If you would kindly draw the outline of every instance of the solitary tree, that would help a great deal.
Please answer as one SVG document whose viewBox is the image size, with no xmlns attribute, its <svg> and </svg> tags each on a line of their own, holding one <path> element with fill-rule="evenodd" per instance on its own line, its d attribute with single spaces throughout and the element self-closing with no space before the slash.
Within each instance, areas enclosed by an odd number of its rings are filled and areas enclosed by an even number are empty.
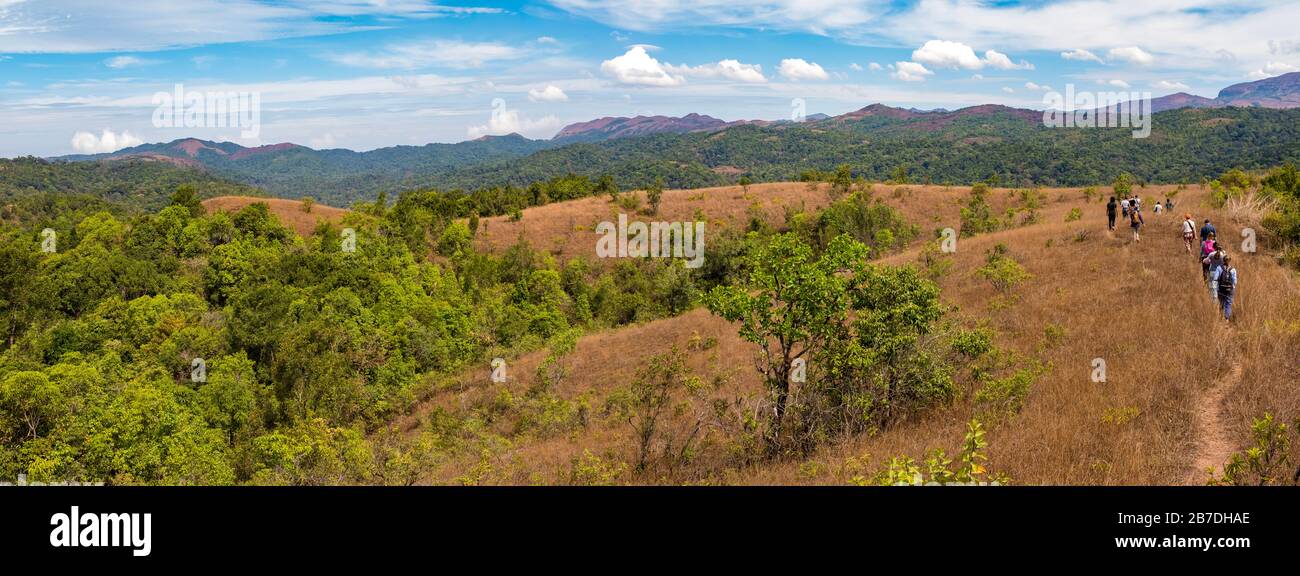
<svg viewBox="0 0 1300 576">
<path fill-rule="evenodd" d="M 760 370 L 775 404 L 773 425 L 769 432 L 769 440 L 774 442 L 779 438 L 790 392 L 790 382 L 794 363 L 835 335 L 846 318 L 850 307 L 848 291 L 850 279 L 839 273 L 855 262 L 865 262 L 868 248 L 846 236 L 836 238 L 819 258 L 794 232 L 775 236 L 767 245 L 755 250 L 748 259 L 750 271 L 746 286 L 716 286 L 705 298 L 706 305 L 713 313 L 740 324 L 739 334 L 743 338 L 760 346 Z"/>
<path fill-rule="evenodd" d="M 664 184 L 661 177 L 656 177 L 655 181 L 651 186 L 647 188 L 647 199 L 650 205 L 651 213 L 657 214 L 659 209 L 660 203 L 662 199 Z"/>
</svg>

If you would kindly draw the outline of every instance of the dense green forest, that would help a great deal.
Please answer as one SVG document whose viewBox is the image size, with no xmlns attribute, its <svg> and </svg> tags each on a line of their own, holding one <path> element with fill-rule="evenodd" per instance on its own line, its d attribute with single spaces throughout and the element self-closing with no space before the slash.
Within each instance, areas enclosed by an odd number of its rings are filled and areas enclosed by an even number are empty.
<svg viewBox="0 0 1300 576">
<path fill-rule="evenodd" d="M 81 195 L 83 201 L 101 201 L 109 204 L 155 210 L 165 206 L 169 195 L 181 184 L 190 184 L 202 190 L 203 196 L 240 195 L 265 196 L 265 192 L 255 187 L 225 179 L 201 170 L 179 166 L 166 161 L 136 158 L 99 162 L 66 162 L 27 157 L 12 159 L 0 159 L 0 204 L 21 204 L 32 202 L 29 198 L 40 198 L 39 202 L 66 202 L 67 195 Z"/>
</svg>

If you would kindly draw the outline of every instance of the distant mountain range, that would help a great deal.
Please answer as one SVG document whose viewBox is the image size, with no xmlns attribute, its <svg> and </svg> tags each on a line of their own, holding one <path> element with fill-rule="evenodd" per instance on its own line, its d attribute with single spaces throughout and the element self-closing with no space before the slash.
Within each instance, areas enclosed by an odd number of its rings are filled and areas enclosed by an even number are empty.
<svg viewBox="0 0 1300 576">
<path fill-rule="evenodd" d="M 96 161 L 144 158 L 210 171 L 217 176 L 263 188 L 273 195 L 292 198 L 310 195 L 330 204 L 346 205 L 385 190 L 394 192 L 411 187 L 474 187 L 505 184 L 522 185 L 568 172 L 591 174 L 618 173 L 629 185 L 638 186 L 657 176 L 676 186 L 722 183 L 746 173 L 762 178 L 787 176 L 804 168 L 824 168 L 827 158 L 844 156 L 838 152 L 814 156 L 769 143 L 767 156 L 745 159 L 726 151 L 714 151 L 702 157 L 701 147 L 712 148 L 718 143 L 701 141 L 693 135 L 724 132 L 747 136 L 758 131 L 767 139 L 807 141 L 810 134 L 828 131 L 852 136 L 844 145 L 856 150 L 855 164 L 865 160 L 893 169 L 888 158 L 873 158 L 883 152 L 884 141 L 905 153 L 908 139 L 921 147 L 937 137 L 962 145 L 989 145 L 1031 141 L 1041 130 L 1042 111 L 984 104 L 953 111 L 906 109 L 875 104 L 838 116 L 811 114 L 803 122 L 759 120 L 726 121 L 706 115 L 609 117 L 567 125 L 550 140 L 532 140 L 516 134 L 485 137 L 460 143 L 389 147 L 363 152 L 340 149 L 316 150 L 289 142 L 251 148 L 228 142 L 214 142 L 190 138 L 132 147 L 109 154 L 63 156 L 56 160 Z M 1154 112 L 1235 107 L 1286 109 L 1300 107 L 1300 76 L 1300 72 L 1226 87 L 1213 99 L 1179 92 L 1152 100 Z M 873 149 L 859 150 L 859 143 L 877 141 Z M 739 137 L 720 140 L 725 143 L 744 139 Z"/>
</svg>

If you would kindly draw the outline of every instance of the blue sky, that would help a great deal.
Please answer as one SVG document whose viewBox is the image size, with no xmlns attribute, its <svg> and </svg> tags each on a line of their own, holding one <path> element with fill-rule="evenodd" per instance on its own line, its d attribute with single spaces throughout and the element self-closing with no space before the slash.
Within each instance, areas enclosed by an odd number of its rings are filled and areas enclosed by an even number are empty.
<svg viewBox="0 0 1300 576">
<path fill-rule="evenodd" d="M 127 145 L 193 136 L 256 145 L 283 142 L 364 150 L 393 145 L 460 141 L 488 134 L 518 132 L 532 138 L 548 138 L 565 124 L 606 116 L 702 113 L 728 120 L 789 118 L 792 99 L 803 99 L 808 113 L 840 114 L 876 102 L 898 106 L 957 108 L 986 102 L 1040 108 L 1047 89 L 1150 91 L 1155 96 L 1181 91 L 1210 96 L 1229 84 L 1300 70 L 1300 3 L 1229 0 L 1214 3 L 1196 0 L 920 1 L 856 0 L 695 0 L 464 2 L 412 0 L 133 0 L 0 0 L 0 157 L 110 151 Z M 257 137 L 245 137 L 237 127 L 181 128 L 154 125 L 154 93 L 173 92 L 176 84 L 197 92 L 230 91 L 257 93 L 262 104 Z"/>
</svg>

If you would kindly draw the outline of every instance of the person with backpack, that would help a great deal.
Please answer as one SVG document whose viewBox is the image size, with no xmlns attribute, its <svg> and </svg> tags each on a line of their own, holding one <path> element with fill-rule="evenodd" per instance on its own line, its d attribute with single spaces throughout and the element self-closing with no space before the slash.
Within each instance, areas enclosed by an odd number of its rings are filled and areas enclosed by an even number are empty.
<svg viewBox="0 0 1300 576">
<path fill-rule="evenodd" d="M 1213 244 L 1213 251 L 1203 259 L 1203 263 L 1207 268 L 1207 277 L 1209 280 L 1209 287 L 1212 299 L 1217 299 L 1219 293 L 1216 279 L 1227 255 L 1219 243 L 1216 240 Z"/>
<path fill-rule="evenodd" d="M 1139 209 L 1135 207 L 1130 207 L 1130 225 L 1132 229 L 1133 241 L 1140 242 L 1140 230 L 1144 222 L 1144 220 Z"/>
<path fill-rule="evenodd" d="M 1167 211 L 1172 212 L 1174 205 L 1172 198 L 1167 198 L 1165 205 L 1166 212 Z"/>
<path fill-rule="evenodd" d="M 1126 198 L 1121 201 L 1122 216 L 1128 220 L 1130 213 L 1130 208 L 1131 204 L 1129 198 Z"/>
<path fill-rule="evenodd" d="M 1211 232 L 1208 236 L 1201 244 L 1201 248 L 1199 258 L 1202 266 L 1203 282 L 1209 282 L 1209 263 L 1208 256 L 1215 251 L 1215 233 Z"/>
<path fill-rule="evenodd" d="M 1115 196 L 1111 196 L 1107 206 L 1108 230 L 1115 231 L 1115 226 L 1117 211 L 1117 204 Z"/>
<path fill-rule="evenodd" d="M 1215 278 L 1217 299 L 1224 317 L 1225 321 L 1231 321 L 1232 306 L 1238 282 L 1238 276 L 1236 268 L 1231 265 L 1231 257 L 1225 254 L 1221 265 L 1216 272 Z"/>
<path fill-rule="evenodd" d="M 1192 246 L 1196 236 L 1196 230 L 1195 223 L 1190 214 L 1185 214 L 1185 218 L 1182 225 L 1182 230 L 1185 246 L 1187 253 L 1192 253 Z"/>
<path fill-rule="evenodd" d="M 1153 207 L 1153 214 L 1160 215 L 1163 209 L 1163 204 L 1159 202 L 1156 202 Z"/>
</svg>

